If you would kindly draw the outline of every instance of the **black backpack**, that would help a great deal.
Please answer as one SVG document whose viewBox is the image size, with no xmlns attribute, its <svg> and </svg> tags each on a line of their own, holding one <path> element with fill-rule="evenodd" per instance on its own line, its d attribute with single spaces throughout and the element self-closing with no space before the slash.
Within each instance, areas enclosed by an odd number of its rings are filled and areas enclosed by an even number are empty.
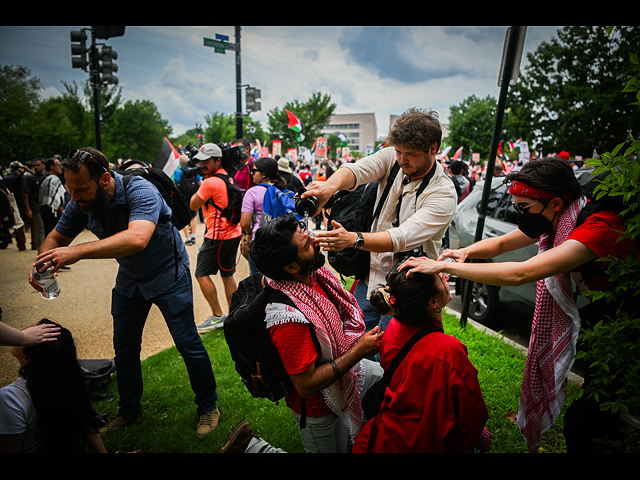
<svg viewBox="0 0 640 480">
<path fill-rule="evenodd" d="M 108 386 L 112 373 L 116 371 L 115 360 L 103 359 L 79 359 L 78 363 L 84 379 L 86 391 L 90 396 L 92 402 L 104 401 L 108 402 L 112 401 L 115 397 L 114 395 L 108 395 Z M 98 394 L 99 391 L 103 392 Z"/>
<path fill-rule="evenodd" d="M 374 221 L 379 215 L 400 167 L 396 161 L 388 177 L 385 189 L 375 209 L 379 182 L 375 182 L 358 186 L 354 191 L 340 190 L 326 203 L 324 208 L 327 219 L 327 230 L 332 230 L 331 220 L 334 220 L 342 225 L 349 232 L 369 232 Z M 337 272 L 346 277 L 355 276 L 356 279 L 364 279 L 368 276 L 370 268 L 370 252 L 349 247 L 339 251 L 330 251 L 327 256 L 330 264 Z"/>
<path fill-rule="evenodd" d="M 292 301 L 282 292 L 266 286 L 262 288 L 262 274 L 257 273 L 239 282 L 237 291 L 233 293 L 229 313 L 224 322 L 224 333 L 235 367 L 245 386 L 254 398 L 265 398 L 275 402 L 286 396 L 290 378 L 278 353 L 270 338 L 265 322 L 265 310 L 267 303 L 276 302 L 284 303 L 295 307 Z"/>
<path fill-rule="evenodd" d="M 123 176 L 123 181 L 126 193 L 126 187 L 128 183 L 133 176 L 141 176 L 153 184 L 162 196 L 167 204 L 171 208 L 172 214 L 170 219 L 178 230 L 184 229 L 191 221 L 191 212 L 190 207 L 179 188 L 171 178 L 160 169 L 152 168 L 142 165 L 134 169 L 126 170 L 127 167 L 138 162 L 132 161 L 122 165 L 120 169 L 115 171 Z M 168 221 L 170 218 L 165 218 L 160 221 Z"/>
<path fill-rule="evenodd" d="M 227 187 L 228 206 L 223 209 L 216 205 L 211 198 L 205 202 L 205 206 L 213 206 L 221 212 L 221 216 L 229 221 L 230 225 L 235 225 L 240 222 L 243 197 L 244 192 L 235 183 L 231 181 L 231 176 L 221 173 L 217 173 L 213 175 L 224 180 Z"/>
<path fill-rule="evenodd" d="M 192 196 L 197 192 L 199 187 L 198 180 L 197 176 L 187 178 L 183 171 L 179 181 L 178 186 L 183 195 L 186 197 L 188 202 Z"/>
</svg>

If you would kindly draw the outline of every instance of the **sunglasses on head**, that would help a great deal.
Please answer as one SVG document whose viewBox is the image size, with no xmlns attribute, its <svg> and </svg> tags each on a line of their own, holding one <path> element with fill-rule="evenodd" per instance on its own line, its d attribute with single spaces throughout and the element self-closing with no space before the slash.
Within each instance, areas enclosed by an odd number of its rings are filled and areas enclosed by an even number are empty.
<svg viewBox="0 0 640 480">
<path fill-rule="evenodd" d="M 93 161 L 97 164 L 104 170 L 108 173 L 108 170 L 101 164 L 95 159 L 93 157 L 90 152 L 77 150 L 73 150 L 69 152 L 68 158 L 71 159 L 77 156 L 78 156 L 80 160 L 84 163 L 85 163 L 89 160 Z"/>
</svg>

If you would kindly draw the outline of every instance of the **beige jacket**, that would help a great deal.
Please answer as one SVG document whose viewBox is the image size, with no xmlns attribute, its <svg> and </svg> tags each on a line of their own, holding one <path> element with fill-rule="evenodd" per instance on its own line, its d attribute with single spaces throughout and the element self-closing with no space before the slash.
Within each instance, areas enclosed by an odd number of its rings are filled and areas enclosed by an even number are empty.
<svg viewBox="0 0 640 480">
<path fill-rule="evenodd" d="M 404 175 L 399 171 L 379 217 L 372 226 L 372 232 L 389 231 L 393 245 L 393 252 L 371 253 L 370 275 L 367 282 L 368 288 L 368 297 L 378 288 L 386 283 L 385 277 L 400 256 L 393 253 L 408 251 L 420 246 L 429 258 L 437 259 L 442 239 L 453 218 L 457 203 L 457 194 L 452 181 L 445 173 L 441 165 L 436 162 L 436 171 L 429 184 L 416 201 L 415 194 L 423 179 L 419 179 L 403 186 Z M 379 198 L 385 187 L 387 178 L 396 159 L 394 147 L 387 147 L 355 163 L 344 164 L 341 168 L 348 168 L 355 174 L 356 184 L 353 189 L 359 185 L 379 181 Z M 400 222 L 398 227 L 391 226 L 396 219 L 396 207 L 401 194 L 402 200 L 399 218 Z"/>
</svg>

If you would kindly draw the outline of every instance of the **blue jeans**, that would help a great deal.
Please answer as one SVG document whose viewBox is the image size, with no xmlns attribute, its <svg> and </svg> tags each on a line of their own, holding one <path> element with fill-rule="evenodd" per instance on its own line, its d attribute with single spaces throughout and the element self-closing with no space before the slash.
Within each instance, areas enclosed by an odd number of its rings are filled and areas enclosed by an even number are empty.
<svg viewBox="0 0 640 480">
<path fill-rule="evenodd" d="M 143 385 L 140 357 L 143 330 L 151 307 L 154 304 L 160 309 L 176 346 L 185 363 L 197 406 L 197 413 L 201 415 L 215 409 L 217 399 L 216 384 L 209 356 L 196 329 L 193 306 L 193 292 L 191 275 L 187 272 L 170 291 L 145 301 L 137 288 L 131 300 L 112 289 L 112 313 L 114 325 L 114 343 L 116 368 L 119 394 L 120 415 L 126 419 L 131 420 L 139 414 Z"/>
<path fill-rule="evenodd" d="M 389 315 L 380 315 L 376 309 L 371 304 L 367 297 L 368 286 L 364 280 L 358 280 L 354 293 L 354 296 L 363 312 L 364 320 L 367 332 L 379 324 L 382 330 L 385 330 L 391 318 Z"/>
</svg>

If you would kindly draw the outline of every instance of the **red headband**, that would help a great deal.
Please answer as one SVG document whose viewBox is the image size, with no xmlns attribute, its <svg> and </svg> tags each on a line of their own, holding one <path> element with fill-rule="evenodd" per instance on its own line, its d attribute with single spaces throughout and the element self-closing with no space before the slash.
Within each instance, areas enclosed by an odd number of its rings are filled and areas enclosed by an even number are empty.
<svg viewBox="0 0 640 480">
<path fill-rule="evenodd" d="M 571 198 L 570 194 L 566 193 L 565 195 L 561 197 L 550 192 L 549 192 L 529 186 L 521 182 L 513 181 L 509 189 L 509 193 L 512 195 L 522 197 L 539 200 L 542 200 L 554 198 L 563 198 L 565 201 Z"/>
</svg>

